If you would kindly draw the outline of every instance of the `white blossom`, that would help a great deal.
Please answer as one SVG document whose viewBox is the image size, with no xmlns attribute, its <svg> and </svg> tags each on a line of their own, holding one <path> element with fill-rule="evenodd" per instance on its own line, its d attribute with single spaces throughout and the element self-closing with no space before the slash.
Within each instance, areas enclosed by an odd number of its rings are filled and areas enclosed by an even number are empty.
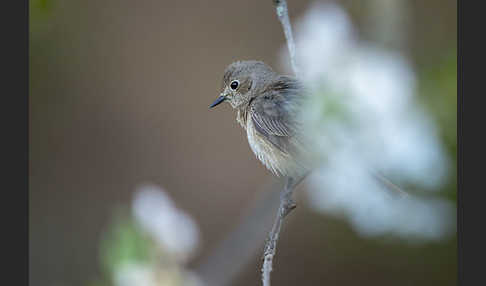
<svg viewBox="0 0 486 286">
<path fill-rule="evenodd" d="M 386 51 L 359 40 L 347 15 L 339 6 L 331 4 L 313 4 L 296 26 L 296 36 L 297 62 L 311 95 L 301 115 L 313 142 L 312 149 L 324 159 L 325 164 L 310 175 L 308 187 L 309 200 L 312 207 L 319 211 L 345 216 L 358 233 L 368 236 L 389 233 L 403 237 L 414 237 L 428 239 L 438 239 L 454 231 L 454 207 L 450 202 L 437 197 L 423 198 L 414 195 L 404 199 L 395 199 L 371 176 L 372 172 L 379 171 L 390 176 L 395 183 L 409 183 L 426 190 L 440 190 L 448 176 L 450 163 L 438 138 L 435 123 L 416 101 L 416 75 L 406 58 L 397 53 Z"/>
<path fill-rule="evenodd" d="M 166 192 L 157 186 L 149 185 L 145 185 L 137 189 L 132 206 L 132 210 L 135 217 L 144 230 L 151 234 L 163 249 L 173 255 L 179 260 L 184 261 L 190 256 L 197 246 L 199 237 L 199 231 L 196 224 L 188 213 L 176 207 L 176 206 Z"/>
</svg>

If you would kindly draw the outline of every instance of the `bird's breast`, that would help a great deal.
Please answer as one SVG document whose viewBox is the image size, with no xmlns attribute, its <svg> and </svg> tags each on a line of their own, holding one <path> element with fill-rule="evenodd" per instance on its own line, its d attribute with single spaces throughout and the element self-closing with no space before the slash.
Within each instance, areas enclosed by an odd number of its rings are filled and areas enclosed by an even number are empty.
<svg viewBox="0 0 486 286">
<path fill-rule="evenodd" d="M 258 159 L 273 173 L 277 176 L 287 176 L 295 173 L 295 169 L 296 167 L 293 160 L 289 154 L 284 153 L 274 146 L 258 132 L 254 125 L 252 120 L 248 119 L 246 122 L 246 128 L 248 140 L 251 149 Z"/>
</svg>

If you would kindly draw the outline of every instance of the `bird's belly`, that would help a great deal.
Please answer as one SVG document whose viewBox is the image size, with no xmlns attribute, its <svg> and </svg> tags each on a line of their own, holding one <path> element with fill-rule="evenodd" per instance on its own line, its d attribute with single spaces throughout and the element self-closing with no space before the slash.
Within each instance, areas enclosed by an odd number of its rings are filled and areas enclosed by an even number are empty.
<svg viewBox="0 0 486 286">
<path fill-rule="evenodd" d="M 261 135 L 257 131 L 254 126 L 252 120 L 248 120 L 246 129 L 248 138 L 249 145 L 256 156 L 269 170 L 277 176 L 290 176 L 297 172 L 297 167 L 291 156 L 281 151 Z"/>
</svg>

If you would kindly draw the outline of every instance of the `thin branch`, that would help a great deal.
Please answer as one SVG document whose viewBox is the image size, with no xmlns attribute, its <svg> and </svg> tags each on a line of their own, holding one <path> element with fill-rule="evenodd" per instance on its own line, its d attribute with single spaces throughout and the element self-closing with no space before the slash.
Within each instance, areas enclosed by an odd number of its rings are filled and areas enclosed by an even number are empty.
<svg viewBox="0 0 486 286">
<path fill-rule="evenodd" d="M 288 48 L 291 62 L 292 68 L 296 76 L 298 77 L 300 76 L 300 72 L 296 64 L 295 55 L 295 44 L 293 38 L 292 31 L 288 14 L 288 10 L 286 0 L 273 0 L 276 9 L 276 13 L 283 28 Z"/>
<path fill-rule="evenodd" d="M 410 195 L 404 190 L 400 188 L 400 187 L 393 183 L 388 179 L 384 176 L 378 172 L 373 172 L 371 173 L 373 177 L 387 188 L 387 190 L 389 190 L 396 193 L 393 194 L 397 194 L 401 197 L 399 198 L 408 198 Z"/>
<path fill-rule="evenodd" d="M 292 178 L 288 178 L 286 185 L 281 195 L 280 201 L 280 205 L 274 224 L 270 233 L 267 241 L 265 247 L 263 259 L 262 274 L 262 281 L 264 286 L 270 286 L 270 274 L 272 270 L 273 260 L 276 253 L 276 246 L 279 236 L 282 224 L 284 219 L 296 206 L 294 202 L 291 197 L 294 189 L 300 181 L 294 183 Z"/>
</svg>

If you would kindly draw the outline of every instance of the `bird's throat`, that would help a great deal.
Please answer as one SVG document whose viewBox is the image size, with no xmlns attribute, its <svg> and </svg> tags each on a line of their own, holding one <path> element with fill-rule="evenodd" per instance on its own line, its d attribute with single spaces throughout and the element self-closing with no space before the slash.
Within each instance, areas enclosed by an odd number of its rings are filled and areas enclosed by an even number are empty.
<svg viewBox="0 0 486 286">
<path fill-rule="evenodd" d="M 239 122 L 242 127 L 246 130 L 247 126 L 248 108 L 250 107 L 247 107 L 243 108 L 238 108 L 237 111 L 237 122 Z"/>
</svg>

